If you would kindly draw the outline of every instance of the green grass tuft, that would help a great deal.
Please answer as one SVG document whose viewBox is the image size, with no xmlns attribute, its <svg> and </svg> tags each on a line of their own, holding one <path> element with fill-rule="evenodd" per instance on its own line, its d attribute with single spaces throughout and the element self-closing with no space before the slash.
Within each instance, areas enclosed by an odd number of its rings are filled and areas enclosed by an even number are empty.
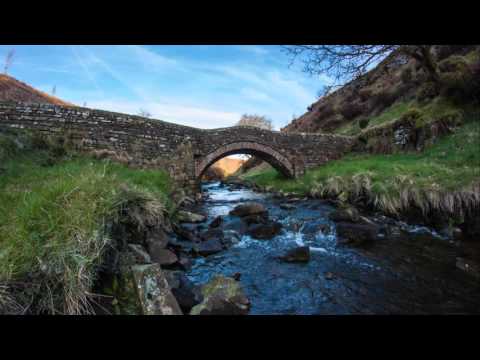
<svg viewBox="0 0 480 360">
<path fill-rule="evenodd" d="M 130 213 L 138 223 L 161 218 L 164 214 L 167 195 L 171 187 L 168 175 L 162 171 L 130 169 L 122 165 L 81 156 L 57 157 L 46 149 L 41 150 L 27 149 L 19 150 L 17 145 L 12 147 L 12 138 L 0 135 L 0 147 L 3 158 L 0 180 L 0 288 L 0 308 L 1 313 L 14 303 L 31 312 L 71 314 L 92 313 L 90 290 L 96 278 L 96 271 L 111 241 L 106 230 L 106 221 L 118 219 L 124 208 L 137 209 Z M 19 288 L 21 296 L 7 302 L 6 288 Z"/>
</svg>

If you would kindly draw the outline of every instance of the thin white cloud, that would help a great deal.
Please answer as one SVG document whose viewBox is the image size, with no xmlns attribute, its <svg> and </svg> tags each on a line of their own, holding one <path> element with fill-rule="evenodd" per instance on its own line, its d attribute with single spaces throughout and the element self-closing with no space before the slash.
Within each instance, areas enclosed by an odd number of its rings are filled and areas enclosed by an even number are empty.
<svg viewBox="0 0 480 360">
<path fill-rule="evenodd" d="M 177 104 L 173 104 L 150 102 L 142 102 L 115 100 L 106 100 L 102 101 L 95 101 L 88 103 L 88 107 L 134 115 L 139 113 L 139 109 L 143 109 L 152 114 L 152 118 L 188 126 L 208 129 L 232 126 L 240 119 L 241 114 L 233 112 L 213 110 L 206 108 L 186 106 Z"/>
<path fill-rule="evenodd" d="M 100 92 L 102 92 L 100 88 L 97 83 L 96 79 L 94 75 L 90 70 L 87 64 L 84 60 L 82 56 L 79 55 L 75 47 L 76 46 L 69 46 L 69 47 L 74 55 L 75 58 L 78 64 L 83 70 L 86 76 L 97 90 Z"/>
<path fill-rule="evenodd" d="M 261 55 L 259 56 L 267 55 L 269 52 L 266 48 L 261 46 L 255 45 L 238 45 L 237 48 L 244 51 L 252 53 L 256 55 Z"/>
<path fill-rule="evenodd" d="M 253 88 L 243 88 L 240 90 L 240 94 L 245 97 L 252 100 L 256 101 L 265 102 L 271 102 L 275 100 L 267 94 L 263 92 L 257 90 Z"/>
</svg>

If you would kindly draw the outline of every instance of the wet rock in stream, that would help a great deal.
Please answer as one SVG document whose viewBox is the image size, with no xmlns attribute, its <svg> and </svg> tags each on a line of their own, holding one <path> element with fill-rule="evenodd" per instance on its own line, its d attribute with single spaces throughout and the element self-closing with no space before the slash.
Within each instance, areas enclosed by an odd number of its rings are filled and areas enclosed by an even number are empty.
<svg viewBox="0 0 480 360">
<path fill-rule="evenodd" d="M 199 304 L 193 307 L 190 313 L 192 315 L 244 315 L 248 314 L 250 306 L 250 302 L 245 295 L 239 282 L 232 278 L 228 278 L 223 276 L 216 276 L 206 284 L 202 286 L 201 290 L 204 300 Z"/>
<path fill-rule="evenodd" d="M 358 224 L 342 222 L 336 224 L 337 236 L 337 244 L 362 245 L 373 242 L 377 238 L 378 228 L 372 225 L 368 224 Z"/>
<path fill-rule="evenodd" d="M 294 263 L 298 262 L 301 263 L 305 263 L 309 261 L 310 259 L 310 250 L 308 246 L 304 246 L 300 247 L 297 247 L 289 250 L 283 255 L 278 257 L 279 260 L 286 262 L 290 262 Z"/>
<path fill-rule="evenodd" d="M 210 228 L 218 228 L 221 224 L 222 226 L 223 221 L 223 217 L 221 216 L 217 216 L 209 225 Z"/>
<path fill-rule="evenodd" d="M 206 221 L 206 217 L 204 215 L 198 214 L 184 210 L 180 210 L 177 214 L 177 220 L 182 223 L 200 223 Z"/>
<path fill-rule="evenodd" d="M 177 301 L 171 291 L 167 280 L 159 265 L 157 264 L 149 264 L 147 265 L 135 265 L 131 267 L 132 274 L 135 288 L 138 293 L 138 297 L 143 315 L 181 315 L 183 314 Z"/>
<path fill-rule="evenodd" d="M 209 239 L 211 240 L 204 241 L 198 244 L 194 244 L 194 251 L 198 254 L 204 256 L 208 256 L 222 251 L 224 248 L 220 240 L 218 239 Z"/>
<path fill-rule="evenodd" d="M 248 228 L 247 233 L 249 235 L 253 238 L 261 240 L 267 240 L 271 239 L 280 233 L 282 229 L 282 224 L 278 222 L 274 221 L 267 224 L 256 224 L 252 225 Z"/>
<path fill-rule="evenodd" d="M 183 312 L 188 313 L 192 307 L 202 302 L 203 298 L 200 287 L 194 284 L 188 279 L 183 271 L 163 270 L 163 274 L 164 273 L 172 292 Z"/>
<path fill-rule="evenodd" d="M 236 206 L 233 210 L 230 211 L 230 215 L 242 217 L 250 215 L 256 215 L 263 214 L 267 213 L 267 210 L 263 204 L 255 202 L 250 202 Z"/>
</svg>

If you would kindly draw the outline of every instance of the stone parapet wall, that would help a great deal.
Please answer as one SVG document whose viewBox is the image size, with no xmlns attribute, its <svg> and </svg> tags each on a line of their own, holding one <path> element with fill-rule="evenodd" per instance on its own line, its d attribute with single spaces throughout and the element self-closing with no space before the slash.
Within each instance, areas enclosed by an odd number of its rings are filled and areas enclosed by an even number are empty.
<svg viewBox="0 0 480 360">
<path fill-rule="evenodd" d="M 186 184 L 194 184 L 206 165 L 210 165 L 211 161 L 233 153 L 250 153 L 264 158 L 288 175 L 295 176 L 303 174 L 306 169 L 323 164 L 337 158 L 350 151 L 355 142 L 355 138 L 326 134 L 291 134 L 242 126 L 209 130 L 204 130 L 131 115 L 77 107 L 65 107 L 47 104 L 0 103 L 0 130 L 17 129 L 28 130 L 44 136 L 67 136 L 80 150 L 89 151 L 103 149 L 128 154 L 134 165 L 141 167 L 162 167 L 168 170 L 175 179 Z"/>
</svg>

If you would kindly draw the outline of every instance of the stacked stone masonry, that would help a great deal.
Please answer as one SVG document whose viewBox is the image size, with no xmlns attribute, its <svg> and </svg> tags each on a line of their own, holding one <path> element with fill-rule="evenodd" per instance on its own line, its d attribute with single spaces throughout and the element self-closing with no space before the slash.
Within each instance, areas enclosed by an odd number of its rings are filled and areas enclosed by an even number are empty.
<svg viewBox="0 0 480 360">
<path fill-rule="evenodd" d="M 133 159 L 135 167 L 162 167 L 168 170 L 171 176 L 185 185 L 196 186 L 201 175 L 213 162 L 227 155 L 242 153 L 252 154 L 263 159 L 287 176 L 294 177 L 300 176 L 308 169 L 339 158 L 351 150 L 355 142 L 355 138 L 328 134 L 308 134 L 276 132 L 249 127 L 233 127 L 209 130 L 204 130 L 137 116 L 77 107 L 66 107 L 43 104 L 0 103 L 0 131 L 11 129 L 22 129 L 48 136 L 67 136 L 81 150 L 88 151 L 104 149 L 126 154 Z"/>
</svg>

